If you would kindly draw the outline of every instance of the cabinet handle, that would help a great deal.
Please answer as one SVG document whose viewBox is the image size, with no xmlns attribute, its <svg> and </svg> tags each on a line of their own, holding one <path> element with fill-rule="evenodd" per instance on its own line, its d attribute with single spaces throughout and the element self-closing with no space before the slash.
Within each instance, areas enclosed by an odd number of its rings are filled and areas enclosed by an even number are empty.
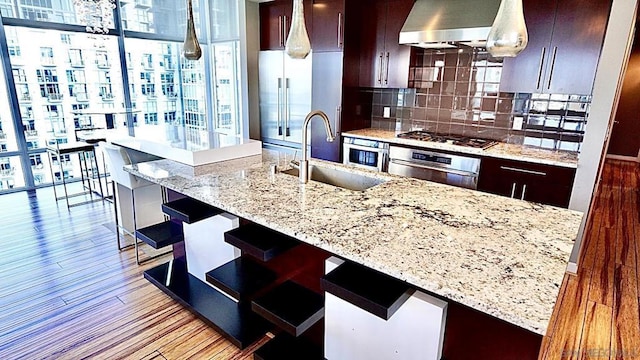
<svg viewBox="0 0 640 360">
<path fill-rule="evenodd" d="M 535 175 L 546 176 L 547 174 L 548 173 L 531 170 L 522 169 L 505 166 L 500 166 L 500 169 L 504 170 L 517 172 Z"/>
<path fill-rule="evenodd" d="M 390 63 L 389 65 L 390 58 L 390 54 L 388 51 L 386 54 L 386 62 L 385 79 L 385 85 L 389 84 L 388 83 L 389 73 L 389 69 Z"/>
<path fill-rule="evenodd" d="M 343 16 L 341 12 L 338 13 L 338 18 L 337 37 L 337 45 L 338 49 L 341 49 L 343 45 L 343 41 L 342 24 L 342 16 Z"/>
<path fill-rule="evenodd" d="M 516 183 L 513 183 L 511 194 L 511 196 L 509 197 L 514 198 L 515 194 L 516 187 Z"/>
<path fill-rule="evenodd" d="M 278 26 L 279 44 L 281 46 L 283 46 L 283 18 L 284 17 L 280 16 L 278 18 Z"/>
<path fill-rule="evenodd" d="M 524 183 L 521 197 L 521 200 L 524 200 L 527 187 L 526 183 L 525 185 Z"/>
<path fill-rule="evenodd" d="M 341 107 L 337 105 L 336 109 L 335 128 L 335 136 L 338 137 L 340 136 L 341 128 L 341 114 L 342 116 Z"/>
<path fill-rule="evenodd" d="M 548 79 L 547 89 L 550 89 L 552 81 L 552 78 L 555 66 L 556 57 L 558 49 L 556 45 L 553 50 L 550 73 Z"/>
<path fill-rule="evenodd" d="M 538 76 L 537 78 L 536 89 L 539 89 L 541 84 L 543 68 L 544 63 L 544 59 L 546 52 L 546 47 L 543 47 L 541 53 L 541 55 L 539 63 Z"/>
<path fill-rule="evenodd" d="M 383 58 L 383 54 L 381 51 L 379 58 L 379 65 L 378 74 L 378 78 L 377 80 L 378 84 L 382 84 L 382 74 Z"/>
<path fill-rule="evenodd" d="M 288 18 L 285 14 L 285 16 L 283 16 L 283 22 L 284 26 L 283 30 L 284 38 L 283 36 L 284 41 L 283 42 L 283 47 L 284 45 L 285 47 L 288 36 L 289 31 L 288 26 Z"/>
<path fill-rule="evenodd" d="M 289 125 L 290 119 L 290 107 L 289 100 L 290 84 L 290 80 L 289 78 L 285 78 L 285 88 L 284 92 L 285 106 L 285 136 L 291 136 L 290 133 L 290 129 Z"/>
<path fill-rule="evenodd" d="M 282 91 L 282 78 L 278 78 L 278 90 L 277 94 L 278 98 L 277 105 L 278 110 L 277 113 L 277 119 L 278 135 L 280 136 L 283 134 L 282 129 L 281 123 L 282 113 L 282 96 L 283 98 Z"/>
</svg>

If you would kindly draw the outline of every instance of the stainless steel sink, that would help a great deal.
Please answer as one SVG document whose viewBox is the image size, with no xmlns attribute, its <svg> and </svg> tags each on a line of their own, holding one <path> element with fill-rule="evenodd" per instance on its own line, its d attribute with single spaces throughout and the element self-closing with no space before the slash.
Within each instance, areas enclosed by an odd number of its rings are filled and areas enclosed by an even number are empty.
<svg viewBox="0 0 640 360">
<path fill-rule="evenodd" d="M 386 182 L 387 180 L 361 174 L 354 173 L 344 170 L 314 165 L 309 165 L 309 176 L 310 180 L 320 182 L 334 186 L 356 191 L 362 191 L 372 187 Z M 281 172 L 293 176 L 299 176 L 299 171 L 295 168 L 287 170 Z"/>
</svg>

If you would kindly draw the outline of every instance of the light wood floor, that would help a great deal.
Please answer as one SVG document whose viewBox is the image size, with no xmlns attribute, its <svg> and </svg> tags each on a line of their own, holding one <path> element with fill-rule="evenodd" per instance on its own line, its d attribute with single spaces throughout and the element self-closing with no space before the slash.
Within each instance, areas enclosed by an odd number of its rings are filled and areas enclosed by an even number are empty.
<svg viewBox="0 0 640 360">
<path fill-rule="evenodd" d="M 141 272 L 168 259 L 164 258 L 140 267 L 135 264 L 132 251 L 117 252 L 112 227 L 112 204 L 94 203 L 67 210 L 63 202 L 55 204 L 50 188 L 32 193 L 19 193 L 0 196 L 0 359 L 78 359 L 82 358 L 183 359 L 250 359 L 253 348 L 240 351 L 144 279 Z M 640 331 L 638 261 L 640 254 L 639 186 L 640 170 L 636 165 L 619 162 L 607 162 L 601 193 L 597 200 L 597 214 L 589 227 L 585 253 L 578 276 L 566 276 L 540 356 L 541 359 L 640 359 Z"/>
<path fill-rule="evenodd" d="M 0 196 L 0 359 L 74 359 L 89 358 L 112 359 L 239 359 L 252 358 L 252 349 L 239 350 L 143 278 L 143 270 L 169 260 L 168 256 L 140 267 L 136 266 L 132 249 L 121 253 L 117 250 L 112 225 L 112 205 L 108 203 L 96 203 L 75 207 L 68 211 L 63 201 L 56 204 L 50 188 L 29 194 L 19 193 Z"/>
<path fill-rule="evenodd" d="M 596 211 L 593 220 L 588 226 L 587 239 L 578 276 L 566 276 L 560 294 L 547 335 L 544 339 L 540 359 L 640 359 L 640 338 L 639 287 L 640 225 L 639 208 L 640 202 L 639 189 L 640 169 L 637 164 L 615 161 L 607 161 L 599 194 L 596 200 Z"/>
</svg>

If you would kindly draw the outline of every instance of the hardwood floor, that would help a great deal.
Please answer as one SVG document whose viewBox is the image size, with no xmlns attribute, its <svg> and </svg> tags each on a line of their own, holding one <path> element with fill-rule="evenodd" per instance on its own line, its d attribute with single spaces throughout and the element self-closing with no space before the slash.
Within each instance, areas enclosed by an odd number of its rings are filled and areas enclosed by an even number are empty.
<svg viewBox="0 0 640 360">
<path fill-rule="evenodd" d="M 577 276 L 566 275 L 547 335 L 544 339 L 539 359 L 558 359 L 640 359 L 640 330 L 639 289 L 640 223 L 639 207 L 640 203 L 640 168 L 637 164 L 618 161 L 606 161 L 599 195 L 596 200 L 594 217 L 588 227 L 585 245 Z"/>
<path fill-rule="evenodd" d="M 112 230 L 112 204 L 94 203 L 67 209 L 63 202 L 55 203 L 50 188 L 35 192 L 0 195 L 0 359 L 78 359 L 82 358 L 181 359 L 251 359 L 253 350 L 267 339 L 244 351 L 238 349 L 143 278 L 142 271 L 168 260 L 168 256 L 137 267 L 132 251 L 118 252 Z M 547 336 L 544 340 L 539 359 L 640 359 L 639 261 L 640 249 L 640 192 L 640 167 L 635 164 L 607 161 L 600 193 L 596 201 L 596 214 L 589 226 L 579 275 L 565 277 Z"/>
<path fill-rule="evenodd" d="M 51 188 L 35 192 L 11 194 L 0 196 L 0 348 L 0 359 L 74 359 L 89 358 L 118 359 L 250 359 L 257 345 L 242 352 L 143 278 L 142 271 L 168 260 L 170 255 L 141 266 L 136 265 L 132 249 L 120 253 L 116 247 L 112 221 L 112 205 L 108 203 L 94 203 L 67 209 L 63 201 L 56 204 Z"/>
</svg>

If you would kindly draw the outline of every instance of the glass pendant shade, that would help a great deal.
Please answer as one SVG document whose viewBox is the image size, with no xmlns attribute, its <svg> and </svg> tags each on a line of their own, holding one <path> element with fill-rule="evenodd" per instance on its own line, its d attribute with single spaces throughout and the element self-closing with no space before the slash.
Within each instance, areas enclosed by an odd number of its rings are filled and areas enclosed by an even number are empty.
<svg viewBox="0 0 640 360">
<path fill-rule="evenodd" d="M 185 40 L 183 46 L 183 53 L 185 58 L 191 60 L 199 60 L 202 55 L 202 51 L 196 35 L 193 15 L 192 4 L 192 0 L 188 0 L 188 9 L 187 26 L 187 30 Z"/>
<path fill-rule="evenodd" d="M 487 39 L 486 50 L 494 57 L 514 57 L 526 48 L 528 41 L 528 35 L 525 22 L 523 10 L 522 0 L 502 0 L 496 17 L 494 21 Z"/>
<path fill-rule="evenodd" d="M 311 50 L 310 42 L 306 28 L 304 15 L 303 0 L 293 0 L 293 8 L 291 28 L 285 46 L 285 51 L 291 58 L 298 59 L 305 59 Z"/>
</svg>

